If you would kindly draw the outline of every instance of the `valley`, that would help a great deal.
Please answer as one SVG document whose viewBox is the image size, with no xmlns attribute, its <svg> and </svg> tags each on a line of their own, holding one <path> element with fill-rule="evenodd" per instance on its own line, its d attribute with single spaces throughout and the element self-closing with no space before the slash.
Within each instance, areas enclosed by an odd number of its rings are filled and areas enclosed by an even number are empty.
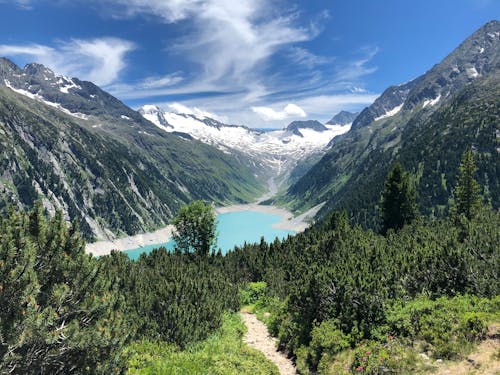
<svg viewBox="0 0 500 375">
<path fill-rule="evenodd" d="M 113 0 L 91 4 L 27 0 L 0 2 L 0 149 L 0 374 L 39 375 L 178 374 L 251 375 L 426 374 L 441 373 L 493 374 L 500 366 L 500 21 L 489 19 L 500 11 L 499 4 L 488 1 L 463 4 L 390 1 L 386 4 L 307 1 L 193 1 Z"/>
<path fill-rule="evenodd" d="M 232 232 L 237 231 L 238 235 L 237 239 L 231 240 L 224 240 L 220 244 L 224 253 L 235 246 L 242 246 L 245 242 L 260 241 L 260 236 L 264 236 L 268 241 L 272 241 L 275 236 L 283 236 L 284 232 L 297 233 L 304 231 L 312 222 L 314 217 L 321 207 L 321 204 L 296 217 L 290 212 L 284 209 L 269 205 L 264 205 L 260 204 L 263 200 L 267 200 L 273 196 L 273 191 L 270 192 L 264 195 L 254 203 L 224 206 L 215 208 L 215 212 L 219 215 L 231 213 L 261 213 L 265 216 L 259 216 L 262 221 L 255 221 L 255 216 L 253 219 L 252 228 L 259 227 L 261 232 L 257 235 L 248 234 L 248 220 L 243 217 L 236 223 L 232 223 Z M 123 251 L 135 256 L 143 252 L 148 252 L 155 248 L 167 245 L 168 250 L 172 250 L 173 243 L 171 243 L 172 233 L 175 228 L 172 224 L 154 231 L 125 237 L 118 238 L 111 240 L 102 240 L 86 244 L 86 252 L 90 253 L 96 256 L 108 255 L 112 250 Z M 270 226 L 266 217 L 280 217 L 279 221 L 275 222 Z M 225 237 L 225 232 L 229 229 L 219 228 L 218 232 L 220 237 Z M 223 246 L 229 242 L 230 245 Z M 254 229 L 251 233 L 256 233 Z"/>
</svg>

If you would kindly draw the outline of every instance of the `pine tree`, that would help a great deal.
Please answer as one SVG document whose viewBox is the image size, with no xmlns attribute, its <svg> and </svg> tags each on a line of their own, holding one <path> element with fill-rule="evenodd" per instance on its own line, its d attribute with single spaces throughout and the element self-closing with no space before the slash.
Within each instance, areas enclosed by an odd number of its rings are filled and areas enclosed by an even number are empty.
<svg viewBox="0 0 500 375">
<path fill-rule="evenodd" d="M 454 196 L 454 205 L 452 208 L 452 215 L 456 220 L 463 215 L 469 220 L 476 216 L 481 206 L 481 187 L 475 179 L 476 168 L 474 156 L 470 149 L 468 149 L 464 152 L 459 169 L 459 174 Z"/>
<path fill-rule="evenodd" d="M 399 229 L 411 222 L 417 217 L 416 192 L 410 181 L 410 177 L 408 173 L 404 171 L 400 163 L 396 163 L 387 176 L 382 195 L 381 220 L 381 231 L 384 235 L 390 229 Z"/>
</svg>

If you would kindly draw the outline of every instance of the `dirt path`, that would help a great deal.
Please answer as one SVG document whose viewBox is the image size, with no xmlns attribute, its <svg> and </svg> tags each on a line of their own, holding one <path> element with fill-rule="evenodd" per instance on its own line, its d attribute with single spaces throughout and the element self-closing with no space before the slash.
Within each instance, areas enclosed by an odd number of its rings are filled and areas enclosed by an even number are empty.
<svg viewBox="0 0 500 375">
<path fill-rule="evenodd" d="M 295 375 L 296 373 L 293 363 L 282 353 L 277 351 L 276 346 L 276 339 L 272 338 L 267 331 L 267 327 L 252 314 L 245 312 L 241 312 L 240 314 L 243 321 L 247 327 L 247 332 L 243 340 L 250 346 L 260 351 L 271 361 L 277 366 L 282 375 Z"/>
</svg>

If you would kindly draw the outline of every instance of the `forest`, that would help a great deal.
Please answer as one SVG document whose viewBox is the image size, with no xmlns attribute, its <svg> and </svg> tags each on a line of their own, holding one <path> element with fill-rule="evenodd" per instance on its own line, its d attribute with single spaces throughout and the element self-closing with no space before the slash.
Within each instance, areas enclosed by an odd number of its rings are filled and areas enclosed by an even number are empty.
<svg viewBox="0 0 500 375">
<path fill-rule="evenodd" d="M 246 244 L 224 255 L 210 249 L 210 237 L 198 247 L 187 245 L 172 252 L 159 248 L 133 262 L 125 254 L 117 252 L 98 258 L 85 253 L 85 243 L 78 230 L 77 221 L 68 226 L 61 212 L 50 218 L 39 202 L 30 212 L 19 212 L 11 208 L 0 220 L 0 372 L 16 374 L 118 374 L 148 366 L 148 356 L 160 347 L 179 352 L 203 342 L 228 321 L 228 313 L 238 311 L 244 305 L 252 305 L 257 313 L 267 312 L 264 317 L 272 334 L 279 338 L 279 346 L 293 358 L 300 374 L 368 373 L 416 373 L 424 368 L 416 353 L 424 352 L 435 358 L 453 359 L 462 357 L 477 343 L 487 337 L 489 324 L 500 321 L 500 212 L 488 205 L 475 178 L 476 170 L 473 151 L 466 151 L 462 159 L 448 217 L 437 219 L 420 215 L 414 179 L 397 163 L 388 174 L 381 196 L 380 229 L 370 230 L 351 225 L 347 212 L 334 212 L 302 233 L 269 243 Z"/>
</svg>

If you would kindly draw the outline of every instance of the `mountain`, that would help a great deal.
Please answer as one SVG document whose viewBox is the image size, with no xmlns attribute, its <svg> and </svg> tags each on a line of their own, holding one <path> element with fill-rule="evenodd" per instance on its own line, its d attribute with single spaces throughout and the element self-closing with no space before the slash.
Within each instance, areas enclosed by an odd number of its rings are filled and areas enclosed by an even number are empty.
<svg viewBox="0 0 500 375">
<path fill-rule="evenodd" d="M 318 121 L 314 120 L 307 120 L 305 121 L 294 121 L 289 124 L 285 129 L 290 132 L 301 137 L 305 136 L 301 133 L 301 129 L 311 129 L 317 132 L 329 131 L 328 130 L 328 128 L 324 125 Z"/>
<path fill-rule="evenodd" d="M 61 209 L 67 219 L 77 219 L 86 238 L 111 238 L 124 233 L 132 234 L 165 225 L 182 204 L 194 199 L 208 200 L 219 204 L 252 200 L 263 192 L 262 186 L 248 167 L 229 155 L 199 141 L 184 139 L 163 131 L 130 108 L 92 83 L 58 75 L 42 65 L 30 64 L 21 69 L 7 59 L 0 59 L 0 208 L 10 204 L 20 207 L 31 206 L 35 200 L 41 199 L 47 210 Z"/>
<path fill-rule="evenodd" d="M 322 155 L 326 151 L 326 147 L 331 139 L 349 130 L 349 126 L 331 125 L 324 125 L 317 121 L 294 121 L 286 128 L 281 130 L 263 131 L 236 125 L 228 125 L 204 116 L 189 114 L 182 114 L 164 111 L 156 106 L 147 105 L 142 107 L 139 111 L 144 117 L 166 132 L 183 136 L 187 135 L 198 140 L 214 146 L 226 153 L 232 155 L 242 161 L 246 160 L 256 173 L 263 179 L 275 179 L 277 184 L 285 183 L 294 169 L 310 157 Z"/>
<path fill-rule="evenodd" d="M 442 61 L 420 77 L 402 85 L 390 87 L 370 106 L 362 111 L 353 122 L 351 131 L 331 141 L 331 148 L 320 161 L 316 164 L 278 200 L 298 211 L 322 202 L 326 203 L 319 215 L 334 209 L 347 209 L 354 221 L 369 226 L 377 225 L 371 218 L 376 216 L 377 205 L 386 174 L 397 159 L 407 169 L 413 173 L 417 184 L 421 211 L 425 214 L 438 216 L 444 213 L 456 182 L 456 176 L 461 155 L 467 147 L 472 147 L 477 159 L 479 182 L 486 187 L 486 194 L 494 207 L 500 206 L 499 122 L 500 118 L 500 22 L 492 21 L 478 30 Z"/>
<path fill-rule="evenodd" d="M 359 112 L 354 113 L 346 111 L 342 111 L 338 113 L 331 119 L 331 120 L 327 122 L 327 124 L 334 125 L 343 125 L 352 124 L 353 122 L 359 114 Z"/>
</svg>

